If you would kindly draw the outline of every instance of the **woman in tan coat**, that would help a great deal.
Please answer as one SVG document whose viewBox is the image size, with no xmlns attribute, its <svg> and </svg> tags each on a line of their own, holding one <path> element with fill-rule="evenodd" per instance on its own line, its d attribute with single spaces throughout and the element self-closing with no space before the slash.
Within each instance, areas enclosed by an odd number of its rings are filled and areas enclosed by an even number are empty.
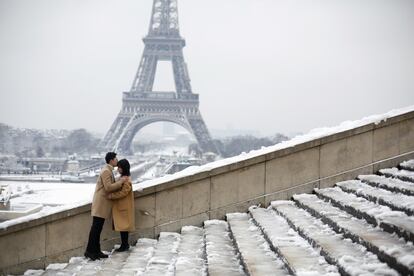
<svg viewBox="0 0 414 276">
<path fill-rule="evenodd" d="M 130 165 L 127 159 L 123 159 L 118 161 L 118 171 L 122 177 L 127 176 L 127 180 L 122 184 L 122 189 L 116 192 L 109 193 L 107 197 L 113 201 L 112 211 L 114 230 L 120 232 L 122 242 L 120 248 L 115 251 L 120 252 L 126 251 L 129 249 L 128 236 L 128 232 L 135 230 L 135 220 L 134 197 L 130 175 Z"/>
</svg>

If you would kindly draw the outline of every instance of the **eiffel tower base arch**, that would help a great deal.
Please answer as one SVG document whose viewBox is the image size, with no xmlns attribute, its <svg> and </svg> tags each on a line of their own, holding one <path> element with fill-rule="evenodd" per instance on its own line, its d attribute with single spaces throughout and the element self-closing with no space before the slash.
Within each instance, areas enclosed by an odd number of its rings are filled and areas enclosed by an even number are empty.
<svg viewBox="0 0 414 276">
<path fill-rule="evenodd" d="M 104 140 L 107 143 L 104 143 L 103 148 L 108 151 L 114 151 L 124 155 L 133 155 L 132 143 L 134 138 L 139 131 L 146 126 L 158 122 L 168 122 L 176 124 L 184 128 L 194 136 L 203 152 L 211 152 L 219 154 L 210 136 L 203 120 L 200 114 L 196 115 L 176 114 L 177 113 L 164 114 L 135 114 L 129 115 L 120 113 L 114 123 Z M 124 128 L 116 128 L 120 125 L 124 125 Z"/>
</svg>

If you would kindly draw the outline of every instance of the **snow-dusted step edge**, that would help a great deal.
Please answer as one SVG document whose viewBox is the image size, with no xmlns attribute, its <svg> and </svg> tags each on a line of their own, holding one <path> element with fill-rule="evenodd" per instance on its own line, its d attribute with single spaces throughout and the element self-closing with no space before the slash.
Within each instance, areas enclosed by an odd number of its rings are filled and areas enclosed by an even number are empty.
<svg viewBox="0 0 414 276">
<path fill-rule="evenodd" d="M 225 275 L 231 276 L 246 275 L 240 262 L 239 255 L 234 245 L 230 235 L 228 224 L 227 222 L 220 220 L 209 220 L 204 222 L 205 239 L 206 243 L 207 264 L 208 276 L 216 276 Z"/>
<path fill-rule="evenodd" d="M 275 275 L 290 275 L 287 270 L 284 264 L 270 248 L 261 231 L 251 220 L 250 216 L 245 213 L 233 213 L 225 215 L 229 224 L 230 230 L 241 256 L 241 260 L 246 271 L 250 275 L 260 276 Z"/>
<path fill-rule="evenodd" d="M 116 275 L 121 269 L 124 265 L 126 260 L 131 252 L 128 251 L 124 252 L 110 254 L 108 258 L 103 259 L 95 261 L 88 260 L 85 264 L 81 266 L 80 271 L 75 273 L 74 275 L 84 276 L 89 275 Z"/>
<path fill-rule="evenodd" d="M 49 275 L 58 275 L 62 276 L 67 275 L 73 275 L 77 272 L 79 272 L 84 265 L 88 263 L 87 259 L 83 257 L 74 257 L 70 259 L 69 263 L 55 263 L 48 265 L 48 267 L 44 270 L 28 270 L 23 274 L 26 275 L 40 275 L 44 276 Z"/>
<path fill-rule="evenodd" d="M 130 252 L 128 258 L 127 258 L 123 267 L 118 275 L 120 276 L 129 275 L 138 275 L 142 274 L 149 260 L 153 255 L 157 242 L 158 241 L 154 239 L 140 238 L 135 246 L 130 248 Z"/>
<path fill-rule="evenodd" d="M 87 260 L 87 262 L 81 266 L 80 271 L 77 272 L 73 275 L 82 276 L 92 275 L 96 275 L 100 274 L 101 268 L 101 267 L 107 259 L 100 259 L 102 260 L 90 261 L 92 260 Z"/>
<path fill-rule="evenodd" d="M 374 187 L 377 187 L 388 190 L 393 192 L 397 192 L 413 196 L 414 194 L 414 183 L 405 181 L 399 179 L 376 175 L 360 175 L 359 174 L 358 179 L 365 183 Z"/>
<path fill-rule="evenodd" d="M 181 230 L 181 241 L 178 250 L 178 255 L 175 268 L 175 276 L 189 276 L 206 275 L 205 247 L 204 236 L 204 230 L 201 228 L 193 226 L 184 226 Z"/>
<path fill-rule="evenodd" d="M 409 161 L 405 161 L 401 163 L 400 163 L 399 167 L 402 169 L 412 171 L 414 171 L 414 160 L 407 160 Z"/>
<path fill-rule="evenodd" d="M 342 276 L 343 275 L 355 276 L 364 275 L 384 275 L 382 276 L 398 275 L 398 272 L 390 268 L 387 264 L 380 261 L 375 254 L 370 252 L 363 246 L 348 239 L 345 239 L 342 234 L 338 234 L 330 227 L 322 222 L 321 220 L 314 217 L 306 211 L 298 207 L 291 201 L 274 201 L 271 206 L 287 220 L 290 226 L 297 231 L 300 235 L 306 239 L 315 247 L 320 248 L 322 254 L 327 259 L 329 263 L 337 265 Z"/>
<path fill-rule="evenodd" d="M 333 188 L 319 189 L 314 189 L 314 190 L 318 197 L 326 201 L 358 218 L 364 219 L 368 222 L 375 226 L 379 226 L 384 230 L 390 233 L 395 233 L 408 241 L 414 242 L 414 217 L 408 216 L 403 212 L 397 211 L 392 211 L 389 207 L 377 204 L 362 197 L 359 197 L 354 194 L 345 192 L 338 187 Z"/>
<path fill-rule="evenodd" d="M 260 227 L 269 243 L 272 250 L 278 254 L 293 275 L 339 275 L 337 267 L 327 263 L 324 257 L 320 255 L 318 250 L 316 250 L 310 245 L 308 241 L 301 237 L 296 231 L 292 229 L 284 218 L 271 209 L 258 208 L 254 206 L 249 208 L 249 211 L 256 224 Z"/>
<path fill-rule="evenodd" d="M 398 170 L 398 168 L 389 168 L 385 169 L 381 169 L 379 172 L 379 174 L 384 175 L 388 177 L 391 177 L 398 178 L 404 181 L 414 182 L 414 171 L 404 170 Z"/>
<path fill-rule="evenodd" d="M 41 275 L 46 271 L 42 269 L 30 269 L 26 271 L 25 272 L 23 275 L 28 276 L 39 276 Z"/>
<path fill-rule="evenodd" d="M 55 263 L 48 265 L 48 266 L 43 273 L 42 273 L 38 275 L 47 276 L 52 276 L 56 275 L 63 276 L 69 276 L 74 274 L 75 273 L 65 269 L 68 265 L 68 263 Z M 29 275 L 31 275 L 30 273 Z"/>
<path fill-rule="evenodd" d="M 391 267 L 397 270 L 404 275 L 414 275 L 414 248 L 413 244 L 402 239 L 395 235 L 383 231 L 379 228 L 375 228 L 362 219 L 358 219 L 343 211 L 320 199 L 315 195 L 305 194 L 300 195 L 294 195 L 293 198 L 297 204 L 332 227 L 336 231 L 343 234 L 354 241 L 362 244 L 377 255 L 380 260 L 385 262 Z"/>
<path fill-rule="evenodd" d="M 399 193 L 394 193 L 380 188 L 376 188 L 362 182 L 358 180 L 351 180 L 347 181 L 339 182 L 336 185 L 346 192 L 353 193 L 357 195 L 365 198 L 369 200 L 389 207 L 393 210 L 406 212 L 405 213 L 410 216 L 414 215 L 414 196 L 409 196 Z"/>
<path fill-rule="evenodd" d="M 117 275 L 119 272 L 123 267 L 130 254 L 129 250 L 124 252 L 115 252 L 109 256 L 109 258 L 103 260 L 103 262 L 98 273 L 96 274 L 101 275 Z M 84 271 L 83 267 L 80 272 L 81 276 Z"/>
<path fill-rule="evenodd" d="M 161 232 L 157 243 L 154 250 L 153 255 L 149 260 L 144 272 L 143 275 L 156 275 L 154 276 L 163 275 L 174 275 L 175 265 L 176 260 L 177 256 L 177 252 L 180 242 L 180 234 L 171 232 Z"/>
<path fill-rule="evenodd" d="M 60 276 L 77 275 L 95 275 L 101 273 L 102 267 L 109 258 L 107 259 L 92 261 L 83 257 L 74 257 L 70 259 L 69 264 L 50 264 L 46 269 L 42 275 L 56 275 Z M 34 275 L 29 272 L 31 271 L 26 271 L 24 275 Z"/>
<path fill-rule="evenodd" d="M 67 271 L 73 273 L 77 273 L 87 264 L 92 262 L 94 262 L 83 257 L 72 257 L 67 265 L 63 270 L 63 271 Z"/>
<path fill-rule="evenodd" d="M 47 267 L 45 271 L 34 270 L 36 271 L 29 270 L 25 272 L 25 275 L 42 275 L 71 276 L 78 275 L 76 276 L 97 275 L 117 275 L 121 276 L 130 275 L 141 275 L 146 265 L 154 250 L 154 247 L 157 241 L 152 239 L 139 239 L 136 246 L 132 246 L 129 251 L 120 253 L 114 252 L 108 258 L 95 261 L 89 260 L 83 257 L 75 257 L 71 258 L 68 264 L 52 264 Z"/>
</svg>

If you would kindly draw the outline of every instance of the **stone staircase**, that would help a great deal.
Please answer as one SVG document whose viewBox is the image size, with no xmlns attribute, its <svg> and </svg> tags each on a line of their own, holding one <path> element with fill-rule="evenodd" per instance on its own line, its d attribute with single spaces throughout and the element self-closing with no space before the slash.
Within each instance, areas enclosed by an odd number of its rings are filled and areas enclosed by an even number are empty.
<svg viewBox="0 0 414 276">
<path fill-rule="evenodd" d="M 379 175 L 360 175 L 357 180 L 339 182 L 334 188 L 315 189 L 314 194 L 306 194 L 294 195 L 292 200 L 272 202 L 268 208 L 250 207 L 248 213 L 232 213 L 226 215 L 226 220 L 209 220 L 204 222 L 204 227 L 186 226 L 181 229 L 181 234 L 162 232 L 158 240 L 150 239 L 140 239 L 128 252 L 112 253 L 108 259 L 92 261 L 79 257 L 72 258 L 68 264 L 52 264 L 45 270 L 27 271 L 25 275 L 209 275 L 307 275 L 414 275 L 414 160 L 400 163 L 399 168 L 379 170 Z"/>
</svg>

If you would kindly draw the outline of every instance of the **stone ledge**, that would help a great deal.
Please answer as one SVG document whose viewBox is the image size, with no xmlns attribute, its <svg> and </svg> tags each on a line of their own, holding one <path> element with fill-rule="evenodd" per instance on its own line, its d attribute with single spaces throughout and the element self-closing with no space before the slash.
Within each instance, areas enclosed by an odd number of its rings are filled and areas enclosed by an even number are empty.
<svg viewBox="0 0 414 276">
<path fill-rule="evenodd" d="M 5 229 L 0 229 L 0 237 L 7 234 L 18 231 L 23 230 L 40 225 L 50 222 L 52 222 L 60 219 L 65 218 L 87 212 L 90 212 L 91 208 L 91 203 L 84 205 L 74 208 L 67 210 L 65 210 L 55 213 L 39 218 L 29 221 L 18 224 L 13 225 Z"/>
<path fill-rule="evenodd" d="M 277 150 L 273 152 L 258 156 L 253 157 L 248 159 L 233 163 L 207 171 L 202 172 L 189 176 L 187 176 L 162 183 L 156 186 L 155 191 L 160 191 L 206 178 L 240 169 L 263 162 L 288 155 L 297 152 L 326 144 L 335 141 L 350 137 L 390 125 L 414 118 L 414 111 L 410 112 L 393 117 L 388 118 L 386 121 L 382 121 L 378 124 L 370 123 L 353 129 L 347 130 L 309 141 L 290 147 Z M 147 189 L 144 189 L 143 194 L 147 194 Z"/>
<path fill-rule="evenodd" d="M 375 129 L 384 127 L 401 122 L 407 120 L 413 119 L 414 117 L 414 111 L 406 113 L 396 116 L 388 118 L 386 121 L 382 121 L 378 124 L 374 124 L 374 127 Z"/>
</svg>

